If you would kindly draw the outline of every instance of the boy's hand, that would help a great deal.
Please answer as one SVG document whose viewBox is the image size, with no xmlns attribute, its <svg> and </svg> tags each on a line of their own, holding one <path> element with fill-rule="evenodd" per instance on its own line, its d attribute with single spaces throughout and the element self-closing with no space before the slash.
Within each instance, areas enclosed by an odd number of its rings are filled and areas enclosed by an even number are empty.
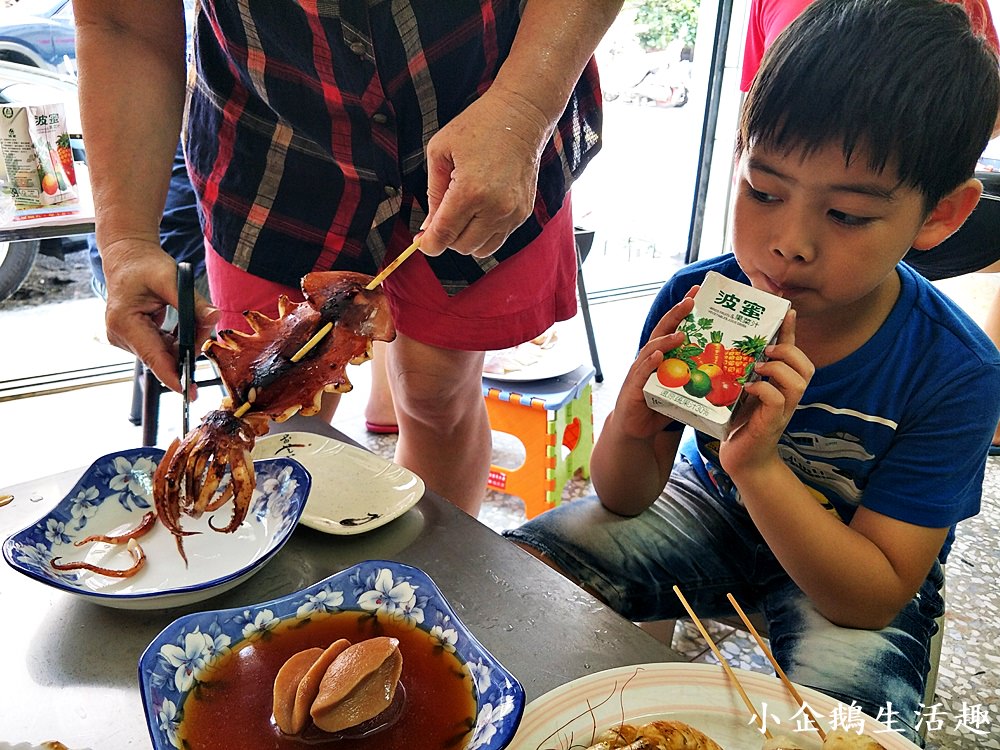
<svg viewBox="0 0 1000 750">
<path fill-rule="evenodd" d="M 766 468 L 781 460 L 777 450 L 778 440 L 786 428 L 815 370 L 814 366 L 802 350 L 795 345 L 795 310 L 789 310 L 780 329 L 777 343 L 765 349 L 768 360 L 757 364 L 755 368 L 761 379 L 746 386 L 745 390 L 750 398 L 744 407 L 743 421 L 720 446 L 719 457 L 723 468 L 738 484 L 740 476 L 752 471 Z"/>
<path fill-rule="evenodd" d="M 675 329 L 692 310 L 694 305 L 692 298 L 699 287 L 695 286 L 687 294 L 685 298 L 667 312 L 654 328 L 647 343 L 643 346 L 625 378 L 614 409 L 615 421 L 623 436 L 634 439 L 647 439 L 659 432 L 670 422 L 671 418 L 654 411 L 647 406 L 642 390 L 649 377 L 663 361 L 664 353 L 684 343 L 685 335 Z"/>
</svg>

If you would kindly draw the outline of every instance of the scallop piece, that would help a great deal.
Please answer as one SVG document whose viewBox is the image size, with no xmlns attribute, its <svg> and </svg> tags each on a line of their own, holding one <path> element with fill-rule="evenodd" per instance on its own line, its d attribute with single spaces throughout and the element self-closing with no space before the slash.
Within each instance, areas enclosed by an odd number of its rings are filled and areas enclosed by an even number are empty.
<svg viewBox="0 0 1000 750">
<path fill-rule="evenodd" d="M 402 669 L 402 656 L 398 648 L 399 639 L 388 637 L 375 637 L 352 645 L 337 657 L 323 675 L 318 694 L 312 704 L 311 715 L 315 725 L 326 732 L 337 732 L 357 725 L 378 715 L 392 703 Z"/>
<path fill-rule="evenodd" d="M 273 689 L 273 716 L 276 724 L 283 733 L 292 735 L 300 733 L 304 728 L 304 722 L 301 727 L 294 721 L 293 710 L 297 690 L 301 681 L 309 669 L 323 653 L 323 649 L 317 647 L 298 652 L 289 658 L 279 670 L 275 678 Z"/>
</svg>

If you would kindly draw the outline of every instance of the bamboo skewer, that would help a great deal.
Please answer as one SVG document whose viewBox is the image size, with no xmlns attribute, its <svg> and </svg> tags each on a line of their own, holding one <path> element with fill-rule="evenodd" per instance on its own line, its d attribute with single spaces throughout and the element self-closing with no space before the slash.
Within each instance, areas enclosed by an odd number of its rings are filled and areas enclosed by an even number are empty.
<svg viewBox="0 0 1000 750">
<path fill-rule="evenodd" d="M 418 249 L 421 235 L 419 233 L 415 238 L 412 244 L 401 253 L 385 268 L 376 276 L 372 280 L 365 288 L 367 290 L 373 290 L 380 284 L 405 260 L 416 250 Z"/>
<path fill-rule="evenodd" d="M 379 285 L 405 260 L 419 247 L 419 233 L 411 245 L 402 252 L 384 269 L 367 284 L 365 289 L 369 291 L 373 290 Z M 333 322 L 328 322 L 323 326 L 295 353 L 291 356 L 290 361 L 294 363 L 298 362 L 322 340 L 333 328 Z M 251 402 L 248 401 L 240 406 L 234 413 L 235 418 L 242 417 L 251 407 Z"/>
<path fill-rule="evenodd" d="M 771 740 L 772 734 L 766 727 L 762 718 L 742 686 L 737 676 L 716 645 L 678 587 L 674 585 L 673 590 L 695 625 L 718 659 L 750 712 L 754 720 L 758 723 L 766 738 Z"/>
<path fill-rule="evenodd" d="M 822 741 L 826 741 L 826 734 L 816 717 L 803 699 L 794 685 L 786 675 L 776 660 L 768 646 L 763 639 L 731 593 L 727 593 L 727 598 L 733 606 L 741 619 L 759 646 L 771 663 L 776 673 L 785 686 L 812 723 Z"/>
</svg>

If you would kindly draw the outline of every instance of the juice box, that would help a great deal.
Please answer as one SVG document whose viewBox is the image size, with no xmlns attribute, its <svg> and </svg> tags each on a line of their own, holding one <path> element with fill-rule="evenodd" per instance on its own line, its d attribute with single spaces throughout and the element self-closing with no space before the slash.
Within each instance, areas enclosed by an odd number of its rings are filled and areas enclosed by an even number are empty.
<svg viewBox="0 0 1000 750">
<path fill-rule="evenodd" d="M 0 105 L 0 148 L 8 178 L 8 187 L 17 207 L 21 209 L 43 207 L 77 199 L 76 180 L 63 103 L 37 105 Z"/>
<path fill-rule="evenodd" d="M 644 387 L 644 396 L 649 407 L 707 434 L 723 440 L 739 421 L 738 413 L 746 398 L 743 385 L 756 379 L 755 365 L 764 359 L 764 348 L 775 340 L 782 321 L 791 304 L 786 300 L 709 271 L 694 298 L 694 308 L 677 329 L 686 335 L 683 345 L 666 353 L 663 364 L 650 376 Z"/>
</svg>

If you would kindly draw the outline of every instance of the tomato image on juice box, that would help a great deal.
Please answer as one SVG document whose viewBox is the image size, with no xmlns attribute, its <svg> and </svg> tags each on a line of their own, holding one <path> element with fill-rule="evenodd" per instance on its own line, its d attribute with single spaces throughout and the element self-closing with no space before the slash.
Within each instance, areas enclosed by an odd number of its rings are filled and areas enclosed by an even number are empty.
<svg viewBox="0 0 1000 750">
<path fill-rule="evenodd" d="M 684 343 L 665 354 L 663 361 L 644 386 L 644 395 L 648 407 L 712 436 L 723 440 L 735 426 L 739 409 L 745 398 L 744 385 L 756 379 L 755 365 L 764 358 L 764 349 L 775 340 L 781 324 L 790 306 L 789 301 L 709 271 L 694 298 L 694 308 L 677 329 L 685 334 Z"/>
</svg>

